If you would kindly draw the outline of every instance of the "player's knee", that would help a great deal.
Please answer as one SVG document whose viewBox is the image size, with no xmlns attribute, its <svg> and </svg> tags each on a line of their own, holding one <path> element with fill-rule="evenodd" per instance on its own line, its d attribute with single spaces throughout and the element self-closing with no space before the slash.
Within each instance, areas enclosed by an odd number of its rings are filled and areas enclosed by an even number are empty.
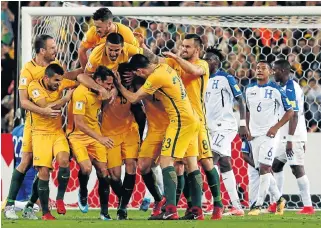
<svg viewBox="0 0 321 228">
<path fill-rule="evenodd" d="M 297 178 L 299 178 L 305 175 L 305 171 L 303 166 L 295 165 L 296 166 L 291 166 L 291 168 L 293 175 Z"/>
<path fill-rule="evenodd" d="M 188 157 L 187 160 L 187 172 L 190 173 L 194 171 L 199 169 L 197 159 L 197 157 Z"/>
<path fill-rule="evenodd" d="M 57 156 L 57 160 L 60 167 L 69 167 L 69 153 L 65 152 L 59 152 Z"/>
<path fill-rule="evenodd" d="M 134 174 L 136 173 L 137 163 L 136 159 L 126 159 L 125 161 L 125 165 L 126 173 L 130 174 Z"/>
<path fill-rule="evenodd" d="M 175 161 L 174 167 L 177 174 L 178 176 L 179 174 L 179 176 L 184 174 L 184 165 L 182 161 L 177 161 L 176 163 Z"/>
<path fill-rule="evenodd" d="M 260 164 L 260 169 L 259 167 L 260 173 L 260 175 L 263 175 L 271 172 L 271 166 L 263 164 Z"/>
<path fill-rule="evenodd" d="M 49 168 L 45 167 L 39 167 L 38 170 L 38 175 L 39 179 L 44 180 L 49 180 L 50 172 Z"/>
<path fill-rule="evenodd" d="M 228 172 L 232 170 L 231 159 L 228 157 L 221 157 L 219 161 L 220 169 L 221 172 L 223 173 Z"/>
<path fill-rule="evenodd" d="M 82 166 L 81 169 L 82 174 L 89 176 L 91 174 L 92 170 L 92 166 L 90 165 L 91 166 L 87 165 L 84 165 L 86 166 Z"/>
<path fill-rule="evenodd" d="M 209 171 L 213 169 L 214 168 L 214 164 L 212 158 L 203 158 L 205 159 L 201 159 L 200 163 L 201 163 L 203 169 L 207 171 Z"/>
<path fill-rule="evenodd" d="M 119 181 L 121 178 L 121 171 L 120 167 L 115 167 L 117 168 L 112 168 L 108 170 L 112 180 L 115 181 Z"/>
<path fill-rule="evenodd" d="M 20 164 L 18 165 L 17 170 L 18 170 L 23 173 L 27 172 L 32 165 L 33 154 L 31 153 L 23 153 L 22 159 Z"/>
<path fill-rule="evenodd" d="M 284 163 L 278 160 L 279 159 L 274 159 L 272 166 L 272 171 L 277 173 L 283 171 Z"/>
<path fill-rule="evenodd" d="M 147 161 L 144 159 L 139 159 L 138 162 L 138 167 L 142 175 L 149 173 L 151 169 L 151 163 Z"/>
</svg>

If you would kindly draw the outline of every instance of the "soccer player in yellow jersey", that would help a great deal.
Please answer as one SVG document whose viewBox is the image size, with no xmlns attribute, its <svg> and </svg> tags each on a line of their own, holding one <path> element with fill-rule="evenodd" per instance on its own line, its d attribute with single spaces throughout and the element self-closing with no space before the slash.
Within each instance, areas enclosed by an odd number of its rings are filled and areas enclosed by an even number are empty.
<svg viewBox="0 0 321 228">
<path fill-rule="evenodd" d="M 35 38 L 34 46 L 34 50 L 36 54 L 35 58 L 25 64 L 21 71 L 19 83 L 19 97 L 22 108 L 28 111 L 26 117 L 26 118 L 23 136 L 22 155 L 22 160 L 18 167 L 13 172 L 9 193 L 4 214 L 6 218 L 14 219 L 18 219 L 18 217 L 15 213 L 14 206 L 14 202 L 24 179 L 25 174 L 32 165 L 32 148 L 30 118 L 29 111 L 47 116 L 48 119 L 57 117 L 62 112 L 51 108 L 51 105 L 44 107 L 40 107 L 31 102 L 28 95 L 28 89 L 29 85 L 32 81 L 41 79 L 44 75 L 46 67 L 51 63 L 59 63 L 55 58 L 57 52 L 56 43 L 52 36 L 45 35 L 40 35 Z M 23 213 L 23 217 L 30 218 L 35 217 L 32 208 L 38 197 L 35 192 L 35 197 L 31 197 Z M 66 72 L 64 76 L 70 78 L 74 78 L 80 72 L 76 70 L 72 72 Z M 37 185 L 38 179 L 36 176 L 35 181 L 35 185 Z"/>
<path fill-rule="evenodd" d="M 139 46 L 137 41 L 130 28 L 120 23 L 113 22 L 113 16 L 111 11 L 107 8 L 99 8 L 93 15 L 94 25 L 89 29 L 85 35 L 78 51 L 79 55 L 79 60 L 82 68 L 85 68 L 88 60 L 87 55 L 87 51 L 96 47 L 102 44 L 105 44 L 107 35 L 111 33 L 117 33 L 121 34 L 125 42 L 131 44 L 135 46 Z"/>
<path fill-rule="evenodd" d="M 154 93 L 154 94 L 143 99 L 143 102 L 147 119 L 147 125 L 148 129 L 146 137 L 143 141 L 139 152 L 138 165 L 141 174 L 145 184 L 151 194 L 154 198 L 154 205 L 153 210 L 151 215 L 154 216 L 161 214 L 161 208 L 165 202 L 164 198 L 162 196 L 156 183 L 155 173 L 153 172 L 152 167 L 154 167 L 156 162 L 160 155 L 162 146 L 162 142 L 165 136 L 166 130 L 169 124 L 169 119 L 164 107 L 160 99 L 161 94 L 158 92 Z M 144 79 L 140 77 L 136 77 L 133 82 L 134 86 L 138 89 L 145 83 Z"/>
<path fill-rule="evenodd" d="M 135 184 L 137 160 L 140 141 L 138 127 L 131 109 L 132 104 L 124 97 L 119 93 L 113 104 L 105 104 L 103 108 L 101 130 L 103 136 L 106 136 L 112 139 L 114 143 L 114 147 L 110 149 L 107 149 L 107 158 L 108 162 L 107 166 L 111 177 L 111 186 L 119 199 L 119 207 L 117 213 L 117 220 L 123 220 L 127 219 L 127 206 L 131 197 Z M 121 167 L 124 161 L 125 167 L 125 175 L 123 183 L 121 181 Z M 128 89 L 133 89 L 130 84 L 124 84 Z"/>
<path fill-rule="evenodd" d="M 192 183 L 194 187 L 192 190 L 193 203 L 200 205 L 193 209 L 198 219 L 204 219 L 201 208 L 202 180 L 201 175 L 197 163 L 197 158 L 198 152 L 193 142 L 198 134 L 199 122 L 197 117 L 193 110 L 186 93 L 185 88 L 181 80 L 176 71 L 166 64 L 154 64 L 149 61 L 148 58 L 138 53 L 132 57 L 129 63 L 136 75 L 146 79 L 144 85 L 135 93 L 129 91 L 120 83 L 119 74 L 117 77 L 116 83 L 124 97 L 131 103 L 136 103 L 157 91 L 161 94 L 160 99 L 169 117 L 169 124 L 166 130 L 165 136 L 163 141 L 160 159 L 160 164 L 162 168 L 163 178 L 165 188 L 164 193 L 166 200 L 166 211 L 156 216 L 149 217 L 153 220 L 173 220 L 178 219 L 176 204 L 176 194 L 177 176 L 173 165 L 175 158 L 181 159 L 187 155 L 188 171 L 193 176 Z M 194 150 L 188 150 L 188 147 L 194 147 Z M 186 154 L 186 151 L 195 153 Z"/>
<path fill-rule="evenodd" d="M 112 140 L 101 135 L 98 117 L 101 108 L 102 102 L 97 93 L 81 84 L 80 86 L 75 89 L 68 107 L 68 121 L 67 132 L 68 138 L 73 155 L 76 159 L 80 167 L 78 178 L 80 186 L 79 192 L 78 203 L 80 210 L 84 213 L 88 213 L 88 202 L 87 204 L 88 193 L 87 186 L 92 167 L 93 164 L 96 169 L 99 184 L 98 189 L 101 209 L 100 216 L 101 220 L 111 220 L 108 211 L 109 185 L 109 180 L 107 174 L 107 157 L 106 148 L 112 148 L 113 146 Z M 105 88 L 110 88 L 113 84 L 113 78 L 109 76 L 114 73 L 103 66 L 99 66 L 92 77 L 96 82 Z"/>
<path fill-rule="evenodd" d="M 42 219 L 45 220 L 53 220 L 55 219 L 51 214 L 48 207 L 49 195 L 49 183 L 50 171 L 53 167 L 52 166 L 53 156 L 59 164 L 59 172 L 61 176 L 58 175 L 58 185 L 57 204 L 62 204 L 64 206 L 63 199 L 68 183 L 70 175 L 69 162 L 69 146 L 62 127 L 62 116 L 60 115 L 55 118 L 48 118 L 47 116 L 31 112 L 32 145 L 33 149 L 33 165 L 38 168 L 38 175 L 39 179 L 38 184 L 38 192 L 43 214 Z M 70 88 L 77 86 L 76 82 L 63 78 L 64 70 L 57 64 L 50 64 L 45 71 L 45 76 L 41 79 L 32 81 L 28 88 L 28 94 L 31 100 L 37 105 L 44 108 L 50 105 L 55 109 L 59 109 L 65 105 L 71 98 L 72 90 L 68 91 L 65 97 L 62 97 L 63 89 Z M 58 211 L 58 213 L 66 214 L 66 210 L 62 211 Z"/>
</svg>

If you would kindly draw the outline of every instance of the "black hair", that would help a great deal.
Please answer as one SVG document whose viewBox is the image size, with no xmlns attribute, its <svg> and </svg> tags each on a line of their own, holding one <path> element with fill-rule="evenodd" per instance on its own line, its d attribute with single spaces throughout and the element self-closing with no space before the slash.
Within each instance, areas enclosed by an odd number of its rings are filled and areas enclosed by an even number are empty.
<svg viewBox="0 0 321 228">
<path fill-rule="evenodd" d="M 218 57 L 220 62 L 222 62 L 224 59 L 224 55 L 220 52 L 222 52 L 222 50 L 218 49 L 214 46 L 210 46 L 206 49 L 206 53 L 210 53 Z"/>
<path fill-rule="evenodd" d="M 98 20 L 105 21 L 113 18 L 113 15 L 111 11 L 107 8 L 99 8 L 98 10 L 94 12 L 93 16 L 93 20 Z"/>
<path fill-rule="evenodd" d="M 139 68 L 146 68 L 150 63 L 150 62 L 147 57 L 141 54 L 137 54 L 133 55 L 129 61 L 129 65 L 132 70 L 137 70 Z"/>
<path fill-rule="evenodd" d="M 48 65 L 45 70 L 45 75 L 46 75 L 50 78 L 52 77 L 56 74 L 60 75 L 64 75 L 64 71 L 62 67 L 59 64 L 53 63 L 49 65 Z"/>
<path fill-rule="evenodd" d="M 259 60 L 258 63 L 263 63 L 267 65 L 270 69 L 272 69 L 271 65 L 268 61 L 264 60 Z"/>
<path fill-rule="evenodd" d="M 123 45 L 124 43 L 124 39 L 122 35 L 118 33 L 111 33 L 107 36 L 106 41 L 107 42 L 113 44 L 119 44 Z"/>
<path fill-rule="evenodd" d="M 53 37 L 49 35 L 45 34 L 44 34 L 37 36 L 35 39 L 34 43 L 34 47 L 36 54 L 40 53 L 40 49 L 42 48 L 45 49 L 46 47 L 46 41 L 49 39 L 53 39 Z"/>
<path fill-rule="evenodd" d="M 193 39 L 196 45 L 200 47 L 201 47 L 203 43 L 200 37 L 201 36 L 199 36 L 196 34 L 187 34 L 184 39 Z"/>
<path fill-rule="evenodd" d="M 289 62 L 287 60 L 283 59 L 278 59 L 280 60 L 276 60 L 274 63 L 274 65 L 278 65 L 279 66 L 283 69 L 289 70 L 289 71 L 291 70 L 291 66 Z"/>
<path fill-rule="evenodd" d="M 99 78 L 103 81 L 107 80 L 108 75 L 109 76 L 113 76 L 111 77 L 115 78 L 114 73 L 113 74 L 112 70 L 108 69 L 106 66 L 100 65 L 96 70 L 93 75 L 93 79 L 96 80 L 98 78 Z"/>
</svg>

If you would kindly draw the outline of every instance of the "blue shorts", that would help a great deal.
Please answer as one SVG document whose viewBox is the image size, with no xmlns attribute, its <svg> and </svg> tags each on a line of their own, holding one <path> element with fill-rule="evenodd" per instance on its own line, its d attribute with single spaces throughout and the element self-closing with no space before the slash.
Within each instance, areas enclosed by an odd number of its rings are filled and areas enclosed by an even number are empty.
<svg viewBox="0 0 321 228">
<path fill-rule="evenodd" d="M 28 201 L 31 195 L 32 190 L 32 186 L 35 176 L 30 175 L 26 175 L 20 189 L 16 198 L 16 201 L 22 201 L 20 202 Z"/>
</svg>

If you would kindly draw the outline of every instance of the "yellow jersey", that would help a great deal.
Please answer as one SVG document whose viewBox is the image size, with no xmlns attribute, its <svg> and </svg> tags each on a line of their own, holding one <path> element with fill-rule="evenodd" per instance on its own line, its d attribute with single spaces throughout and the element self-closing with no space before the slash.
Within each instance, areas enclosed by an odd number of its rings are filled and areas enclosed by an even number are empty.
<svg viewBox="0 0 321 228">
<path fill-rule="evenodd" d="M 87 32 L 84 37 L 82 43 L 81 41 L 81 46 L 87 49 L 95 48 L 95 47 L 106 43 L 106 39 L 108 35 L 108 34 L 104 37 L 101 38 L 97 33 L 96 31 L 96 27 L 92 26 Z M 124 42 L 131 44 L 135 46 L 139 47 L 139 43 L 135 37 L 131 29 L 124 25 L 120 23 L 113 23 L 116 27 L 116 31 L 115 32 L 120 34 L 123 36 Z"/>
<path fill-rule="evenodd" d="M 127 43 L 124 43 L 124 45 L 121 53 L 118 57 L 116 61 L 111 61 L 108 56 L 106 52 L 106 45 L 102 44 L 96 47 L 90 55 L 88 61 L 86 65 L 86 71 L 92 73 L 94 73 L 98 66 L 103 65 L 112 70 L 117 70 L 119 64 L 121 63 L 128 62 L 129 58 L 136 54 L 141 54 L 143 53 L 143 49 Z"/>
<path fill-rule="evenodd" d="M 62 94 L 64 89 L 70 88 L 76 86 L 76 82 L 67 79 L 63 79 L 59 87 L 56 91 L 50 91 L 46 89 L 42 79 L 38 80 L 35 80 L 30 83 L 28 89 L 28 94 L 31 100 L 35 103 L 42 99 L 46 100 L 47 104 L 52 103 L 62 98 Z M 33 134 L 58 134 L 63 132 L 62 127 L 62 116 L 60 115 L 55 118 L 49 118 L 46 116 L 35 113 L 31 113 L 31 128 Z"/>
<path fill-rule="evenodd" d="M 145 109 L 146 116 L 148 124 L 148 131 L 159 132 L 165 132 L 167 127 L 168 127 L 169 121 L 168 114 L 167 114 L 163 105 L 160 99 L 161 95 L 162 96 L 158 91 L 151 96 L 146 97 L 143 101 Z"/>
<path fill-rule="evenodd" d="M 199 59 L 194 62 L 191 63 L 200 67 L 205 71 L 205 75 L 199 77 L 195 79 L 190 77 L 189 76 L 174 59 L 170 58 L 166 58 L 166 63 L 174 69 L 175 69 L 181 78 L 186 89 L 189 98 L 193 108 L 196 112 L 200 118 L 201 120 L 205 120 L 205 102 L 204 104 L 205 91 L 208 83 L 209 77 L 209 67 L 207 62 L 203 60 Z"/>
<path fill-rule="evenodd" d="M 68 121 L 67 128 L 66 132 L 68 136 L 71 135 L 76 135 L 85 136 L 85 134 L 76 127 L 74 121 L 74 115 L 83 115 L 85 124 L 97 133 L 101 135 L 98 117 L 101 108 L 102 102 L 98 97 L 98 95 L 86 87 L 84 85 L 80 84 L 73 93 L 72 98 L 68 105 Z"/>
<path fill-rule="evenodd" d="M 101 131 L 103 135 L 116 135 L 124 133 L 128 131 L 133 127 L 137 127 L 134 116 L 131 111 L 131 103 L 125 98 L 121 96 L 118 96 L 112 105 L 108 104 L 107 103 L 103 109 L 102 118 Z"/>
<path fill-rule="evenodd" d="M 158 90 L 161 95 L 159 98 L 165 109 L 168 115 L 170 123 L 186 124 L 190 124 L 190 122 L 195 120 L 193 110 L 189 99 L 186 94 L 185 88 L 181 80 L 176 71 L 172 69 L 169 65 L 165 64 L 158 64 L 151 75 L 149 75 L 142 87 L 145 92 L 152 95 Z"/>
</svg>

